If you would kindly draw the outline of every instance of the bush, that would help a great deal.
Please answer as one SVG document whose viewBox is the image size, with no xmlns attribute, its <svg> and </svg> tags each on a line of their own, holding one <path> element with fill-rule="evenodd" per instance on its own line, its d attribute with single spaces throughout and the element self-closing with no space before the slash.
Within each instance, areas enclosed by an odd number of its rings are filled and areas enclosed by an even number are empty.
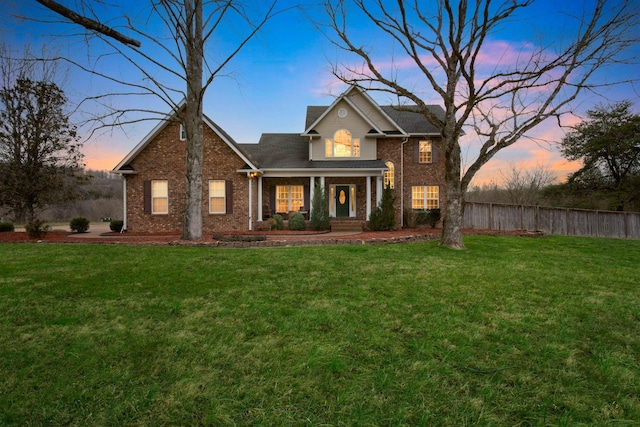
<svg viewBox="0 0 640 427">
<path fill-rule="evenodd" d="M 12 232 L 15 230 L 13 224 L 8 222 L 0 222 L 0 232 Z"/>
<path fill-rule="evenodd" d="M 406 209 L 403 213 L 403 224 L 404 228 L 407 228 L 412 229 L 416 228 L 416 214 L 414 210 L 412 209 Z"/>
<path fill-rule="evenodd" d="M 89 228 L 89 223 L 90 223 L 88 219 L 83 217 L 75 217 L 77 218 L 73 218 L 70 222 L 70 230 L 73 232 L 78 233 L 82 233 L 86 232 Z"/>
<path fill-rule="evenodd" d="M 432 209 L 427 211 L 426 220 L 426 221 L 431 227 L 432 228 L 436 228 L 437 225 L 441 218 L 441 210 L 439 209 Z"/>
<path fill-rule="evenodd" d="M 390 187 L 386 187 L 383 192 L 380 204 L 371 214 L 369 220 L 369 228 L 373 231 L 387 231 L 395 229 L 395 198 L 393 191 Z"/>
<path fill-rule="evenodd" d="M 441 209 L 420 210 L 408 209 L 404 213 L 404 224 L 406 228 L 416 228 L 417 226 L 428 225 L 432 228 L 436 227 L 441 218 Z"/>
<path fill-rule="evenodd" d="M 291 230 L 305 230 L 306 228 L 306 221 L 302 213 L 298 212 L 292 212 L 289 218 L 288 225 L 288 229 Z"/>
<path fill-rule="evenodd" d="M 45 236 L 49 228 L 44 220 L 35 219 L 31 221 L 25 225 L 25 229 L 29 238 L 35 239 L 37 238 L 41 238 Z"/>
<path fill-rule="evenodd" d="M 326 230 L 330 228 L 331 224 L 331 220 L 329 210 L 328 196 L 324 188 L 318 183 L 317 183 L 314 190 L 310 220 L 310 228 L 313 230 Z"/>
<path fill-rule="evenodd" d="M 116 232 L 121 232 L 123 228 L 124 224 L 125 223 L 121 220 L 111 220 L 110 225 L 110 230 Z"/>
<path fill-rule="evenodd" d="M 270 229 L 275 230 L 283 230 L 284 228 L 284 224 L 283 217 L 279 214 L 274 214 L 270 220 L 272 219 L 275 224 L 273 225 L 275 226 Z"/>
</svg>

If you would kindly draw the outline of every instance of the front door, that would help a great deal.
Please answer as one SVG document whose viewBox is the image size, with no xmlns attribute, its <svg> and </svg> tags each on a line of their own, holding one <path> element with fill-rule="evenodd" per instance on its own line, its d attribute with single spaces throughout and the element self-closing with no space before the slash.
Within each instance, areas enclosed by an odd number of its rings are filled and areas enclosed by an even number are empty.
<svg viewBox="0 0 640 427">
<path fill-rule="evenodd" d="M 350 186 L 336 186 L 336 198 L 335 202 L 336 208 L 336 217 L 349 217 L 349 202 Z"/>
</svg>

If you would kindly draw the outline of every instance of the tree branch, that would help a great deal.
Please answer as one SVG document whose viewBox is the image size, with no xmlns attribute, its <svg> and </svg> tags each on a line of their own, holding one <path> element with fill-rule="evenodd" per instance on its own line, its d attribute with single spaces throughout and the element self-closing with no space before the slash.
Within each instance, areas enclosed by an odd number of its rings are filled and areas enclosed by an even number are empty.
<svg viewBox="0 0 640 427">
<path fill-rule="evenodd" d="M 42 5 L 77 24 L 81 25 L 85 28 L 107 36 L 116 40 L 126 45 L 131 45 L 137 47 L 141 47 L 141 42 L 131 38 L 95 20 L 80 15 L 57 2 L 52 0 L 35 0 Z"/>
</svg>

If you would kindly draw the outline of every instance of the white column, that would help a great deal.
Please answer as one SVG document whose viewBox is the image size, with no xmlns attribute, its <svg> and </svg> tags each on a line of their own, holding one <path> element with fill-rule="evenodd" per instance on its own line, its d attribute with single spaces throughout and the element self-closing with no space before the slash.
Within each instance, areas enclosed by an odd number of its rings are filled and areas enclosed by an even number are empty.
<svg viewBox="0 0 640 427">
<path fill-rule="evenodd" d="M 126 231 L 127 229 L 127 180 L 125 175 L 122 175 L 123 181 L 123 228 L 122 226 L 121 232 Z"/>
<path fill-rule="evenodd" d="M 383 177 L 378 176 L 380 177 L 376 177 L 376 205 L 377 207 L 380 203 L 382 198 L 383 186 Z"/>
<path fill-rule="evenodd" d="M 257 200 L 258 206 L 258 221 L 262 221 L 263 219 L 263 203 L 262 199 L 263 195 L 263 180 L 262 175 L 259 175 L 258 180 L 258 202 Z"/>
<path fill-rule="evenodd" d="M 249 187 L 248 191 L 249 197 L 249 205 L 248 203 L 249 209 L 249 231 L 252 231 L 252 219 L 253 221 L 252 212 L 252 200 L 253 182 L 253 178 L 251 177 L 251 173 L 247 173 L 247 177 L 249 182 Z"/>
<path fill-rule="evenodd" d="M 309 217 L 310 219 L 311 215 L 313 203 L 315 188 L 315 177 L 311 176 L 310 179 L 310 198 L 309 202 L 310 206 L 306 206 L 307 210 L 309 213 Z"/>
<path fill-rule="evenodd" d="M 366 178 L 365 176 L 366 186 L 366 220 L 369 220 L 370 215 L 372 210 L 371 205 L 371 177 L 367 176 Z"/>
</svg>

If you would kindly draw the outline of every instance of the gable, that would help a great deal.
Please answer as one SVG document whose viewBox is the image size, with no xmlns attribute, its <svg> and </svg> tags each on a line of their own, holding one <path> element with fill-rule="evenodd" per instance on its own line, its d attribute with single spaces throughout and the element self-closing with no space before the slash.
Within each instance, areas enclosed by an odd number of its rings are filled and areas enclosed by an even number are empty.
<svg viewBox="0 0 640 427">
<path fill-rule="evenodd" d="M 136 173 L 135 169 L 131 167 L 131 164 L 137 156 L 164 132 L 170 128 L 176 127 L 178 120 L 178 116 L 177 111 L 185 106 L 184 100 L 183 102 L 163 118 L 113 169 L 112 172 L 123 174 L 131 174 Z M 204 126 L 217 135 L 233 152 L 237 156 L 248 165 L 250 169 L 257 169 L 249 157 L 231 137 L 221 128 L 214 122 L 205 115 L 203 115 L 203 122 Z M 180 140 L 179 135 L 179 130 L 174 130 L 175 140 Z"/>
</svg>

